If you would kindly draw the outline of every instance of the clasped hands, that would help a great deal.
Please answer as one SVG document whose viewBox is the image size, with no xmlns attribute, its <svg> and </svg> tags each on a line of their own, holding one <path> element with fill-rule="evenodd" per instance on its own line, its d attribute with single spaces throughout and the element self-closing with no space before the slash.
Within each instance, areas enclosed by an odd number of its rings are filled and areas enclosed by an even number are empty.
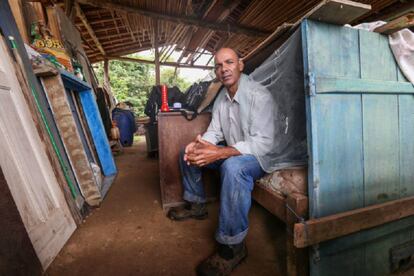
<svg viewBox="0 0 414 276">
<path fill-rule="evenodd" d="M 221 147 L 217 146 L 206 141 L 201 138 L 201 135 L 198 135 L 195 140 L 187 145 L 185 149 L 184 160 L 189 165 L 193 165 L 201 167 L 207 165 L 216 161 L 222 158 L 221 155 Z"/>
</svg>

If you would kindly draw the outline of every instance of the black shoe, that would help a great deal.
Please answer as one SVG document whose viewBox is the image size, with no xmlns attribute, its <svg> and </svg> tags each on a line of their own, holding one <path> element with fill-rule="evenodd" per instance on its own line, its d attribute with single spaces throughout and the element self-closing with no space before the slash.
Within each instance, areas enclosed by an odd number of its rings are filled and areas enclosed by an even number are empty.
<svg viewBox="0 0 414 276">
<path fill-rule="evenodd" d="M 187 202 L 184 206 L 174 207 L 169 210 L 166 216 L 172 220 L 175 220 L 180 221 L 188 219 L 197 219 L 202 220 L 207 218 L 208 214 L 207 210 L 206 205 L 205 203 L 193 203 Z"/>
<path fill-rule="evenodd" d="M 247 256 L 247 248 L 244 242 L 241 243 L 236 245 L 224 245 L 220 244 L 217 252 L 212 255 L 202 262 L 197 268 L 197 276 L 222 276 L 229 275 Z"/>
</svg>

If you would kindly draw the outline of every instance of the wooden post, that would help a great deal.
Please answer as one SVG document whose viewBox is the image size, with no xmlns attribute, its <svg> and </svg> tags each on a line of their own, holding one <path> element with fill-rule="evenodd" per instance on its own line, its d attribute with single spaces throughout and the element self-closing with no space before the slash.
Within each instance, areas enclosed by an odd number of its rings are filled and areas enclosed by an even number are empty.
<svg viewBox="0 0 414 276">
<path fill-rule="evenodd" d="M 158 46 L 159 48 L 158 41 L 158 20 L 156 19 L 154 19 L 154 39 L 155 57 L 155 67 L 156 85 L 160 85 L 160 68 L 159 53 Z"/>
<path fill-rule="evenodd" d="M 293 194 L 287 196 L 286 201 L 287 206 L 286 213 L 286 217 L 287 237 L 286 239 L 287 245 L 286 249 L 287 253 L 287 276 L 297 276 L 308 275 L 309 266 L 308 259 L 308 252 L 307 248 L 299 249 L 294 246 L 294 239 L 293 232 L 294 224 L 300 219 L 296 216 L 306 219 L 308 211 L 308 197 L 298 194 Z"/>
<path fill-rule="evenodd" d="M 109 61 L 108 59 L 104 59 L 104 87 L 110 87 L 110 83 L 109 70 Z"/>
<path fill-rule="evenodd" d="M 11 9 L 17 25 L 20 33 L 24 42 L 28 44 L 30 43 L 30 38 L 27 25 L 27 22 L 24 15 L 23 8 L 23 4 L 21 0 L 17 0 L 19 1 L 9 1 L 9 4 Z"/>
</svg>

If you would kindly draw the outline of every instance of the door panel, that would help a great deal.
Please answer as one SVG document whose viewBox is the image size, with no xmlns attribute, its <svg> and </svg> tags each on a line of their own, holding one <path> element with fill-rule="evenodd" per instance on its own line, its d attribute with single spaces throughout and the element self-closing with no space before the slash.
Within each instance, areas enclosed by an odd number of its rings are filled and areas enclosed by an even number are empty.
<svg viewBox="0 0 414 276">
<path fill-rule="evenodd" d="M 76 228 L 75 224 L 46 154 L 44 148 L 33 121 L 26 102 L 22 94 L 21 88 L 14 72 L 8 53 L 3 44 L 0 44 L 0 55 L 4 58 L 0 59 L 0 152 L 0 164 L 3 169 L 8 184 L 34 248 L 44 269 L 50 264 Z"/>
</svg>

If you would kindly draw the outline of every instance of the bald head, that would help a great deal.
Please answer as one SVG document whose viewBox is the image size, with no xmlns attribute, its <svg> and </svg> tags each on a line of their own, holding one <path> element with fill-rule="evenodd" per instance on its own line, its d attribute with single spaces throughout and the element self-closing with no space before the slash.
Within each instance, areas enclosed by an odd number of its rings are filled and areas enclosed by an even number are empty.
<svg viewBox="0 0 414 276">
<path fill-rule="evenodd" d="M 229 91 L 235 93 L 238 87 L 238 82 L 240 78 L 244 65 L 239 56 L 233 49 L 229 48 L 222 48 L 216 52 L 215 57 L 215 72 L 217 77 Z"/>
<path fill-rule="evenodd" d="M 216 52 L 215 56 L 216 56 L 223 53 L 230 54 L 237 58 L 238 59 L 240 59 L 240 56 L 234 49 L 230 48 L 221 48 Z"/>
</svg>

